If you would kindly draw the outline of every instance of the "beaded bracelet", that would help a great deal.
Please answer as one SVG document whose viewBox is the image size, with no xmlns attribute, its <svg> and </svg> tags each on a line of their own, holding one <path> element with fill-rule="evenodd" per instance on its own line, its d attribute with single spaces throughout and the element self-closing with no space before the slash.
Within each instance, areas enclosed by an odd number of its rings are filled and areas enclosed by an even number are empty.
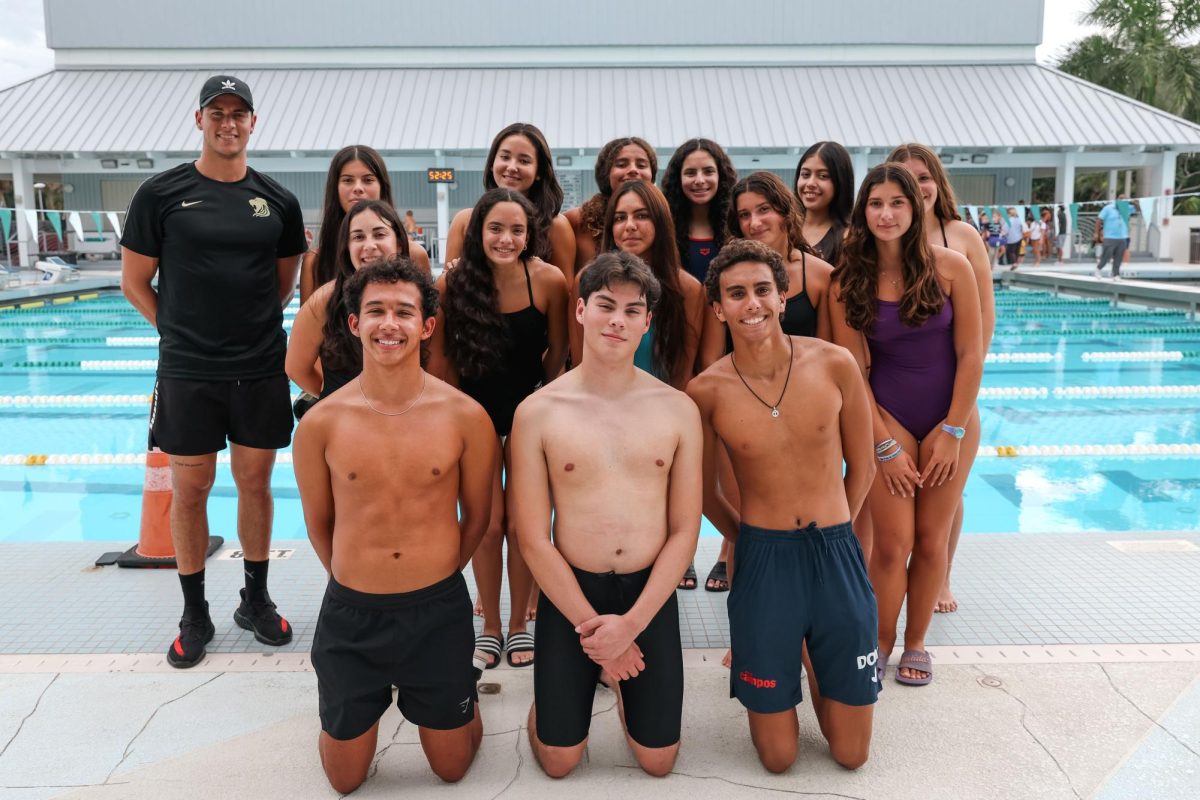
<svg viewBox="0 0 1200 800">
<path fill-rule="evenodd" d="M 902 446 L 898 445 L 895 451 L 885 456 L 877 456 L 877 460 L 882 463 L 887 462 L 894 459 L 904 452 Z"/>
</svg>

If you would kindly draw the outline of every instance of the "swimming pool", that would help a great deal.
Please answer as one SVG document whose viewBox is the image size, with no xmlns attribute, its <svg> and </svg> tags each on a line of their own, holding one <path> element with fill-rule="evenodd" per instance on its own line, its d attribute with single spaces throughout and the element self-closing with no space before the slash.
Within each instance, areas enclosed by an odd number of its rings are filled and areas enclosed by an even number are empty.
<svg viewBox="0 0 1200 800">
<path fill-rule="evenodd" d="M 983 450 L 966 487 L 965 532 L 1134 531 L 1197 529 L 1200 500 L 1200 326 L 1177 312 L 1109 307 L 1107 301 L 1057 298 L 1038 291 L 998 291 L 998 325 L 981 392 Z M 157 352 L 155 331 L 114 291 L 74 302 L 0 311 L 0 504 L 4 518 L 0 541 L 134 541 L 137 537 L 149 403 Z M 277 539 L 307 538 L 287 450 L 273 476 Z M 220 464 L 210 507 L 211 533 L 233 539 L 236 501 L 228 464 Z M 284 313 L 287 326 L 298 308 L 295 303 Z M 704 535 L 717 535 L 705 524 Z"/>
</svg>

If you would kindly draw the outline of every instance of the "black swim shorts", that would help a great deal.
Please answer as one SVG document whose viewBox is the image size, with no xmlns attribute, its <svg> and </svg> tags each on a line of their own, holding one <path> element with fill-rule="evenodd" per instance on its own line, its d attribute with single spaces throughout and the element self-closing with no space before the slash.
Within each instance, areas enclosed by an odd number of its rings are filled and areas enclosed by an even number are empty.
<svg viewBox="0 0 1200 800">
<path fill-rule="evenodd" d="M 406 720 L 423 727 L 445 731 L 458 728 L 472 721 L 477 697 L 471 660 L 474 644 L 471 599 L 461 572 L 417 591 L 395 594 L 369 594 L 353 590 L 329 580 L 316 627 L 311 656 L 318 680 L 320 717 L 323 730 L 336 740 L 350 740 L 368 731 L 381 717 L 391 702 L 392 686 L 398 687 L 397 705 Z"/>
<path fill-rule="evenodd" d="M 535 637 L 534 679 L 537 738 L 547 746 L 568 747 L 577 745 L 587 739 L 600 667 L 585 654 L 573 624 L 556 608 L 543 591 L 539 598 Z M 674 592 L 635 641 L 643 653 L 646 669 L 634 678 L 619 682 L 629 736 L 642 747 L 659 748 L 676 744 L 680 738 L 684 680 L 677 601 Z M 592 573 L 572 568 L 582 592 L 598 614 L 624 614 L 630 610 L 646 585 L 652 568 L 629 574 Z"/>
</svg>

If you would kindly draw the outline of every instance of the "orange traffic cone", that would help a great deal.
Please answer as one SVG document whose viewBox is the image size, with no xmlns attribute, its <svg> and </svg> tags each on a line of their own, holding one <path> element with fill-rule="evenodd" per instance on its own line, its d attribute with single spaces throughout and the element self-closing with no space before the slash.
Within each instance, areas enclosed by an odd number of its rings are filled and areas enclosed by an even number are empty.
<svg viewBox="0 0 1200 800">
<path fill-rule="evenodd" d="M 176 563 L 170 524 L 170 515 L 173 493 L 169 456 L 153 446 L 147 453 L 142 502 L 139 542 L 121 555 L 117 560 L 118 566 L 132 568 L 176 568 Z M 207 554 L 212 555 L 223 543 L 223 537 L 210 537 Z"/>
</svg>

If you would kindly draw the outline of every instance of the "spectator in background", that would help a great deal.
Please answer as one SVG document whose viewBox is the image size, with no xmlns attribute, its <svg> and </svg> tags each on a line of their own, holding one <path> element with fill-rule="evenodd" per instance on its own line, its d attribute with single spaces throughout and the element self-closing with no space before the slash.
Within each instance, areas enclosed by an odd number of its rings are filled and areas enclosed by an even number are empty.
<svg viewBox="0 0 1200 800">
<path fill-rule="evenodd" d="M 413 210 L 406 210 L 403 222 L 403 227 L 409 238 L 416 238 L 418 233 L 418 229 Z"/>
<path fill-rule="evenodd" d="M 1028 238 L 1027 253 L 1032 253 L 1034 258 L 1035 266 L 1040 266 L 1045 228 L 1044 223 L 1039 219 L 1035 219 L 1031 210 L 1027 210 L 1026 215 L 1026 224 L 1028 227 Z"/>
<path fill-rule="evenodd" d="M 1111 201 L 1102 208 L 1098 216 L 1096 230 L 1096 241 L 1101 244 L 1101 250 L 1095 273 L 1097 278 L 1101 277 L 1104 266 L 1112 259 L 1111 277 L 1115 280 L 1119 280 L 1119 274 L 1129 242 L 1129 227 L 1118 207 L 1118 201 L 1125 201 L 1125 194 L 1119 194 L 1116 201 Z"/>
<path fill-rule="evenodd" d="M 1064 254 L 1068 253 L 1068 227 L 1066 205 L 1058 206 L 1057 215 L 1057 234 L 1056 238 L 1057 246 L 1057 263 L 1063 263 L 1064 259 Z"/>
<path fill-rule="evenodd" d="M 994 266 L 998 265 L 999 258 L 1003 253 L 1001 246 L 1005 239 L 1007 232 L 1007 227 L 998 211 L 993 211 L 989 222 L 986 227 L 986 242 L 988 247 L 990 263 Z"/>
<path fill-rule="evenodd" d="M 1027 227 L 1019 215 L 1016 207 L 1007 207 L 1007 226 L 1005 240 L 1006 244 L 1005 255 L 1010 271 L 1016 270 L 1020 263 L 1021 247 L 1027 232 Z"/>
</svg>

